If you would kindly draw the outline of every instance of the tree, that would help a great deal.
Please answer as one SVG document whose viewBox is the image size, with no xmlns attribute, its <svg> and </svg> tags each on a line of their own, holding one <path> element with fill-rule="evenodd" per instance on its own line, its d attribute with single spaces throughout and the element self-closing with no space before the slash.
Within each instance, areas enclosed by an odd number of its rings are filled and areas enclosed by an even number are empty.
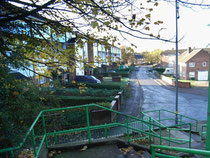
<svg viewBox="0 0 210 158">
<path fill-rule="evenodd" d="M 97 39 L 103 44 L 113 44 L 117 41 L 117 37 L 111 34 L 110 30 L 116 31 L 122 34 L 127 34 L 142 39 L 160 40 L 169 41 L 164 39 L 161 39 L 159 34 L 153 35 L 150 31 L 150 25 L 158 25 L 162 24 L 162 21 L 151 21 L 151 13 L 154 7 L 158 6 L 157 0 L 152 0 L 139 3 L 135 1 L 128 1 L 102 0 L 98 1 L 90 0 L 56 0 L 38 1 L 34 2 L 33 0 L 26 1 L 8 0 L 4 0 L 0 2 L 0 9 L 3 11 L 0 16 L 1 36 L 1 58 L 10 63 L 10 66 L 21 67 L 28 69 L 28 65 L 32 63 L 34 65 L 40 64 L 50 67 L 66 67 L 70 69 L 74 68 L 74 60 L 82 60 L 75 57 L 75 51 L 77 48 L 62 49 L 62 42 L 66 42 L 69 35 L 76 35 L 76 39 L 88 39 L 89 41 Z M 143 7 L 145 3 L 149 7 Z M 82 47 L 82 41 L 78 46 Z M 36 20 L 30 17 L 35 16 Z M 46 76 L 51 77 L 46 72 Z"/>
<path fill-rule="evenodd" d="M 158 49 L 155 50 L 151 52 L 147 52 L 149 51 L 142 52 L 143 56 L 144 56 L 144 60 L 148 63 L 151 64 L 159 64 L 160 62 L 160 55 L 162 51 Z"/>
<path fill-rule="evenodd" d="M 121 53 L 122 57 L 120 58 L 122 58 L 122 62 L 125 64 L 134 64 L 134 51 L 131 47 L 121 46 L 120 49 L 121 49 Z"/>
</svg>

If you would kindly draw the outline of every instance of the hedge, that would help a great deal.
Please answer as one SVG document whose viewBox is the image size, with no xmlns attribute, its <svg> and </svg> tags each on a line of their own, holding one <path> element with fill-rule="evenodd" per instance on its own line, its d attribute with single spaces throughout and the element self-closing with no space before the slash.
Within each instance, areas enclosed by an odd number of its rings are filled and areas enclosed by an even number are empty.
<svg viewBox="0 0 210 158">
<path fill-rule="evenodd" d="M 101 75 L 105 76 L 103 77 L 108 77 L 109 75 L 114 76 L 120 76 L 125 77 L 129 77 L 129 70 L 128 72 L 126 71 L 120 71 L 118 72 L 109 72 L 101 73 Z"/>
<path fill-rule="evenodd" d="M 87 87 L 98 89 L 108 89 L 112 90 L 117 89 L 124 89 L 126 86 L 126 84 L 122 84 L 121 82 L 117 83 L 107 82 L 105 82 L 100 84 L 94 83 L 84 83 L 86 84 L 86 88 Z M 67 88 L 77 88 L 80 86 L 76 83 L 69 83 L 64 86 Z"/>
<path fill-rule="evenodd" d="M 61 107 L 65 107 L 77 105 L 81 105 L 94 103 L 101 102 L 110 102 L 115 99 L 113 98 L 115 97 L 96 97 L 84 96 L 80 97 L 70 96 L 63 96 L 51 95 L 49 96 L 54 98 L 55 96 L 58 100 L 59 98 L 59 100 Z"/>
<path fill-rule="evenodd" d="M 59 89 L 60 88 L 52 90 L 53 94 L 55 95 L 76 96 L 86 96 L 103 97 L 108 97 L 117 95 L 119 91 L 118 89 L 111 90 L 105 89 L 98 89 L 88 88 L 84 90 L 86 91 L 80 92 L 81 91 L 77 88 L 63 88 Z"/>
</svg>

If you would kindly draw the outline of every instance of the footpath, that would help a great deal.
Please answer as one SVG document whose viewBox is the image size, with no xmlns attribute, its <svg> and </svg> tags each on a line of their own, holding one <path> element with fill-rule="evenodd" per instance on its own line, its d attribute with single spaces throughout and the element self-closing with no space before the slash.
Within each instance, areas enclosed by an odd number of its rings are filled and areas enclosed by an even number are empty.
<svg viewBox="0 0 210 158">
<path fill-rule="evenodd" d="M 140 115 L 142 102 L 143 102 L 143 92 L 139 83 L 138 79 L 136 77 L 136 73 L 137 73 L 136 71 L 132 71 L 131 76 L 130 74 L 129 85 L 131 90 L 130 94 L 131 93 L 129 98 L 125 99 L 125 100 L 122 106 L 121 107 L 120 112 L 125 113 L 123 114 L 131 115 L 137 117 L 141 116 Z"/>
<path fill-rule="evenodd" d="M 178 88 L 178 92 L 185 93 L 194 94 L 204 96 L 208 96 L 208 87 L 193 87 L 189 88 Z M 162 86 L 164 86 L 164 88 L 169 89 L 173 91 L 176 91 L 176 87 L 174 87 L 170 85 L 154 75 L 153 73 L 150 73 L 150 77 L 154 79 L 156 82 L 157 83 Z"/>
</svg>

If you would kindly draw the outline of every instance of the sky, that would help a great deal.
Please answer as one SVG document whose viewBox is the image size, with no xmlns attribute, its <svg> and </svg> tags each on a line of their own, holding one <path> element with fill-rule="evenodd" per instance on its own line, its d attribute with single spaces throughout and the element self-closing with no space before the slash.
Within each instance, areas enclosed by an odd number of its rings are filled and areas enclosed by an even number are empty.
<svg viewBox="0 0 210 158">
<path fill-rule="evenodd" d="M 201 9 L 200 7 L 188 8 L 184 7 L 180 5 L 180 9 L 179 11 L 180 17 L 178 21 L 178 35 L 179 39 L 183 39 L 179 42 L 178 48 L 179 46 L 179 49 L 185 49 L 189 47 L 196 48 L 203 48 L 207 47 L 208 44 L 210 44 L 210 26 L 207 25 L 210 24 L 210 9 Z M 162 30 L 160 35 L 163 38 L 169 39 L 175 37 L 175 31 L 176 27 L 175 22 L 175 6 L 172 4 L 165 2 L 161 1 L 160 3 L 159 1 L 159 6 L 155 8 L 151 15 L 153 19 L 161 20 L 165 23 L 161 26 L 167 29 Z M 134 50 L 137 52 L 147 51 L 151 51 L 155 49 L 167 50 L 168 49 L 175 49 L 175 44 L 173 43 L 168 43 L 160 41 L 142 40 L 127 36 L 128 40 L 133 42 L 138 48 Z M 126 41 L 121 41 L 122 44 L 127 45 Z"/>
</svg>

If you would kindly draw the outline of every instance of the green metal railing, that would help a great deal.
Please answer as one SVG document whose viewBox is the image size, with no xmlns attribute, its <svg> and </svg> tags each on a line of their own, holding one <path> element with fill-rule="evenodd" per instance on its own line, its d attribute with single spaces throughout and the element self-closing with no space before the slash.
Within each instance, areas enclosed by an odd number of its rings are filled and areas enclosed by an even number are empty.
<svg viewBox="0 0 210 158">
<path fill-rule="evenodd" d="M 157 152 L 156 151 L 155 149 L 164 150 L 171 151 L 182 152 L 192 154 L 202 155 L 205 156 L 210 157 L 210 151 L 203 150 L 193 149 L 178 147 L 165 146 L 161 145 L 151 145 L 150 147 L 152 154 L 152 158 L 155 158 L 156 156 L 158 157 L 173 158 L 180 158 L 180 157 L 172 155 L 165 154 Z"/>
<path fill-rule="evenodd" d="M 156 120 L 151 117 L 145 116 L 141 119 L 128 115 L 122 113 L 108 108 L 93 104 L 88 104 L 90 105 L 85 105 L 69 107 L 45 110 L 41 111 L 27 132 L 22 142 L 18 146 L 4 149 L 0 149 L 0 155 L 9 153 L 10 157 L 17 157 L 23 149 L 27 149 L 33 147 L 33 155 L 37 158 L 44 144 L 47 149 L 49 145 L 68 142 L 75 143 L 82 142 L 86 142 L 90 143 L 95 140 L 109 138 L 118 136 L 124 138 L 129 142 L 144 138 L 149 138 L 149 140 L 156 138 L 158 138 L 161 146 L 163 140 L 179 144 L 188 142 L 191 143 L 191 137 L 189 141 L 187 140 L 180 139 L 168 137 L 163 137 L 161 132 L 164 126 L 159 123 L 161 122 Z M 106 110 L 116 114 L 120 117 L 124 117 L 124 121 L 120 122 L 115 121 L 110 123 L 97 125 L 92 125 L 90 118 L 90 109 L 96 108 Z M 63 123 L 60 121 L 66 121 L 66 112 L 70 111 L 69 115 L 70 115 L 76 111 L 71 111 L 76 109 L 85 112 L 86 118 L 86 123 L 79 127 L 75 127 L 73 123 L 65 124 L 65 130 L 58 128 L 59 124 Z M 183 123 L 179 126 L 190 125 L 190 133 L 191 131 L 191 124 L 185 124 Z M 50 122 L 52 124 L 55 120 L 55 126 L 49 126 Z M 155 132 L 156 127 L 159 129 L 159 133 Z M 41 122 L 41 126 L 35 127 Z"/>
<path fill-rule="evenodd" d="M 182 139 L 184 140 L 178 139 L 182 141 L 183 142 L 179 143 L 175 142 L 178 144 L 182 144 L 189 143 L 189 146 L 187 147 L 191 148 L 191 141 L 192 135 L 191 137 L 192 132 L 191 134 L 191 128 L 192 128 L 190 123 L 188 124 L 180 124 L 176 126 L 178 126 L 189 125 L 189 129 L 187 129 L 189 132 L 189 140 Z M 171 146 L 171 139 L 174 140 L 174 138 L 171 138 L 171 132 L 172 130 L 181 131 L 186 131 L 186 129 L 172 128 L 167 128 L 168 132 L 169 130 L 168 135 L 169 141 L 168 142 L 168 146 Z"/>
<path fill-rule="evenodd" d="M 206 130 L 203 129 L 205 128 L 206 129 L 207 128 L 207 124 L 203 124 L 201 127 L 201 139 L 204 140 L 204 138 L 205 140 L 204 135 L 206 135 Z"/>
<path fill-rule="evenodd" d="M 170 110 L 160 109 L 161 110 L 157 110 L 145 111 L 141 113 L 144 115 L 151 116 L 147 113 L 158 113 L 157 119 L 160 124 L 161 125 L 165 127 L 168 127 L 168 125 L 164 125 L 164 124 L 160 122 L 167 121 L 175 121 L 173 122 L 177 121 L 175 119 L 176 113 L 174 112 L 168 111 Z M 181 114 L 177 114 L 178 118 L 178 123 L 180 124 L 184 123 L 188 123 L 188 121 L 184 121 L 188 119 L 191 123 L 192 121 L 192 126 L 196 128 L 195 129 L 196 133 L 198 130 L 198 120 L 195 119 Z M 171 117 L 167 118 L 162 118 L 161 115 L 164 112 L 172 115 Z"/>
</svg>

